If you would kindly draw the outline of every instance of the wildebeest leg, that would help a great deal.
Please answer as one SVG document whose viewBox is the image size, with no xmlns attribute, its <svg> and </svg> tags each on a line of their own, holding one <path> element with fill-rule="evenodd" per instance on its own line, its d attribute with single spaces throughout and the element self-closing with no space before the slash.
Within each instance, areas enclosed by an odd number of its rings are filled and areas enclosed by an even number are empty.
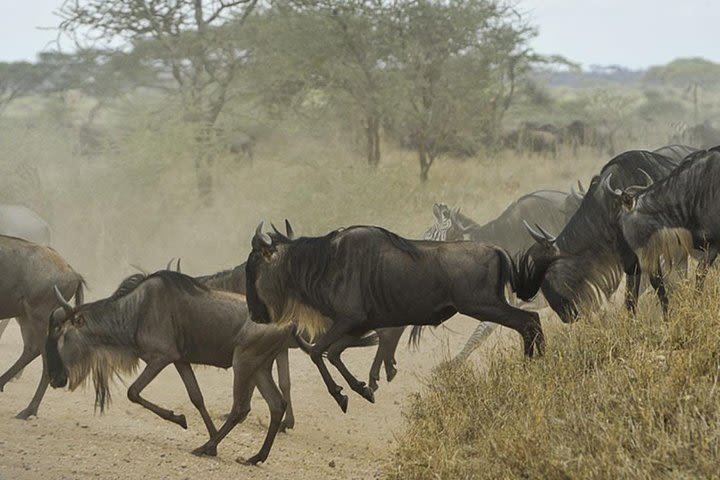
<svg viewBox="0 0 720 480">
<path fill-rule="evenodd" d="M 527 311 L 511 306 L 506 303 L 501 303 L 494 305 L 488 305 L 472 306 L 469 308 L 458 308 L 459 312 L 477 319 L 481 321 L 486 321 L 496 323 L 513 329 L 519 332 L 523 338 L 525 355 L 531 357 L 535 355 L 542 355 L 544 352 L 544 338 L 538 314 L 534 312 Z"/>
<path fill-rule="evenodd" d="M 1 338 L 5 330 L 9 324 L 10 320 L 11 319 L 2 319 L 4 320 L 0 320 L 0 338 Z"/>
<path fill-rule="evenodd" d="M 384 363 L 386 374 L 386 378 L 388 382 L 392 381 L 397 372 L 395 366 L 396 362 L 394 356 L 396 349 L 405 327 L 394 327 L 392 328 L 383 328 L 376 331 L 378 336 L 379 344 L 370 370 L 369 379 L 369 386 L 375 392 L 378 388 L 379 373 L 382 364 Z"/>
<path fill-rule="evenodd" d="M 30 314 L 28 312 L 28 316 L 18 317 L 17 320 L 20 326 L 23 340 L 23 351 L 18 359 L 0 378 L 0 392 L 2 392 L 6 383 L 15 377 L 31 362 L 36 358 L 41 355 L 42 351 L 44 336 L 38 329 L 33 327 Z"/>
<path fill-rule="evenodd" d="M 703 253 L 702 257 L 698 265 L 696 273 L 696 289 L 698 293 L 702 292 L 709 267 L 713 264 L 718 254 L 718 249 L 710 245 Z"/>
<path fill-rule="evenodd" d="M 260 462 L 264 462 L 267 458 L 281 423 L 286 407 L 286 402 L 278 388 L 273 380 L 271 372 L 271 363 L 269 363 L 268 368 L 261 368 L 255 377 L 256 385 L 258 389 L 268 405 L 271 417 L 266 437 L 260 450 L 257 454 L 245 461 L 248 464 L 255 465 Z"/>
<path fill-rule="evenodd" d="M 16 415 L 17 419 L 27 420 L 31 416 L 36 416 L 40 404 L 50 382 L 49 374 L 47 368 L 47 360 L 43 351 L 42 358 L 43 364 L 41 378 L 35 393 L 28 406 L 22 411 Z"/>
<path fill-rule="evenodd" d="M 218 432 L 205 406 L 203 396 L 198 384 L 192 368 L 189 363 L 181 362 L 175 362 L 175 366 L 185 386 L 192 403 L 200 413 L 210 437 L 214 436 Z"/>
<path fill-rule="evenodd" d="M 280 431 L 285 431 L 294 428 L 294 417 L 291 400 L 291 382 L 289 366 L 289 352 L 288 348 L 284 348 L 278 355 L 276 359 L 278 374 L 278 381 L 281 392 L 286 404 L 284 420 L 282 422 L 280 426 Z"/>
<path fill-rule="evenodd" d="M 175 415 L 173 411 L 165 409 L 142 398 L 140 394 L 144 389 L 170 362 L 164 361 L 150 362 L 129 388 L 127 392 L 127 397 L 131 402 L 139 404 L 164 419 L 172 422 L 180 426 L 184 429 L 187 429 L 187 423 L 184 415 Z"/>
<path fill-rule="evenodd" d="M 667 318 L 669 301 L 667 295 L 663 274 L 661 268 L 660 262 L 658 260 L 657 269 L 654 273 L 650 275 L 650 282 L 652 286 L 655 290 L 661 305 L 663 314 L 663 317 Z"/>
<path fill-rule="evenodd" d="M 335 321 L 328 331 L 327 331 L 319 337 L 314 345 L 310 345 L 299 335 L 295 331 L 295 338 L 301 348 L 308 353 L 315 364 L 330 394 L 336 401 L 344 413 L 347 411 L 348 397 L 341 393 L 342 389 L 333 379 L 324 362 L 323 355 L 332 345 L 342 339 L 356 324 L 351 321 Z M 345 370 L 348 376 L 341 372 L 353 389 L 362 396 L 372 402 L 374 398 L 371 390 L 366 385 L 355 378 L 346 368 Z"/>
<path fill-rule="evenodd" d="M 374 391 L 363 382 L 358 380 L 347 368 L 341 360 L 341 354 L 348 346 L 352 342 L 351 337 L 345 337 L 340 340 L 332 344 L 327 351 L 327 357 L 330 362 L 341 374 L 353 391 L 358 393 L 373 404 L 374 402 Z"/>
<path fill-rule="evenodd" d="M 200 447 L 191 452 L 196 456 L 217 456 L 217 446 L 235 426 L 245 420 L 250 411 L 251 399 L 256 383 L 256 377 L 260 369 L 265 368 L 271 375 L 272 362 L 282 348 L 286 347 L 287 336 L 265 338 L 261 336 L 251 335 L 241 344 L 236 347 L 233 356 L 233 405 L 226 421 L 220 428 L 217 434 Z"/>
<path fill-rule="evenodd" d="M 640 274 L 626 274 L 626 288 L 625 303 L 626 309 L 634 315 L 636 310 L 637 301 L 639 294 L 639 289 L 641 281 L 641 277 Z"/>
</svg>

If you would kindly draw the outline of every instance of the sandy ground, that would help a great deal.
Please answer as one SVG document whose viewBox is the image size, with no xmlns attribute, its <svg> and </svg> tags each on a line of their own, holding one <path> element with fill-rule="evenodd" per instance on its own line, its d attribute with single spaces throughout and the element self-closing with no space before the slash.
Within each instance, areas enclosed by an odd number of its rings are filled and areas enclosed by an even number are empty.
<svg viewBox="0 0 720 480">
<path fill-rule="evenodd" d="M 254 479 L 359 479 L 380 478 L 383 465 L 392 454 L 395 436 L 403 428 L 402 409 L 409 395 L 418 390 L 434 365 L 446 358 L 447 352 L 457 353 L 476 324 L 473 319 L 457 316 L 440 328 L 426 334 L 419 352 L 406 349 L 407 331 L 397 355 L 399 373 L 390 385 L 382 380 L 373 405 L 350 391 L 349 411 L 344 415 L 328 394 L 313 364 L 300 350 L 290 351 L 296 428 L 286 434 L 279 434 L 266 464 L 254 467 L 239 464 L 234 460 L 254 455 L 261 445 L 269 418 L 267 407 L 257 391 L 253 400 L 253 410 L 246 421 L 235 428 L 219 446 L 217 458 L 197 458 L 189 452 L 206 441 L 206 435 L 201 418 L 190 402 L 175 369 L 167 368 L 144 392 L 145 397 L 188 417 L 189 429 L 185 431 L 126 399 L 124 386 L 116 385 L 111 409 L 103 415 L 93 413 L 93 389 L 73 392 L 49 389 L 40 408 L 39 417 L 24 421 L 13 418 L 30 400 L 40 374 L 40 363 L 37 359 L 20 379 L 9 383 L 0 395 L 0 480 L 18 479 L 83 479 L 88 478 L 151 479 L 241 478 Z M 221 415 L 229 410 L 231 399 L 231 372 L 212 368 L 197 367 L 197 376 L 209 410 L 219 427 Z M 513 332 L 500 327 L 471 358 L 479 363 L 496 349 L 513 347 L 520 354 L 520 337 Z M 14 321 L 0 340 L 0 365 L 4 371 L 19 355 L 21 344 L 19 330 Z M 366 378 L 375 347 L 347 352 L 345 358 L 353 371 Z M 343 380 L 333 371 L 337 381 Z"/>
</svg>

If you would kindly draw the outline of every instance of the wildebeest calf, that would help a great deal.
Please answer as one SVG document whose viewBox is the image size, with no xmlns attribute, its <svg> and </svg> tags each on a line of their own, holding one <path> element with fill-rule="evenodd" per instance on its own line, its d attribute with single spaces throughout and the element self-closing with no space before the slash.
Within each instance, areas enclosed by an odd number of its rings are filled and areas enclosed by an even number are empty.
<svg viewBox="0 0 720 480">
<path fill-rule="evenodd" d="M 269 407 L 271 418 L 265 440 L 259 453 L 246 461 L 252 464 L 265 461 L 280 425 L 286 404 L 273 380 L 271 371 L 273 360 L 286 343 L 288 328 L 275 325 L 262 325 L 249 321 L 244 297 L 232 293 L 209 290 L 188 276 L 176 272 L 160 271 L 150 275 L 137 274 L 127 278 L 110 298 L 72 308 L 57 291 L 57 298 L 63 306 L 52 313 L 47 344 L 48 362 L 52 386 L 76 388 L 92 373 L 96 394 L 96 406 L 103 410 L 109 399 L 109 382 L 115 373 L 129 373 L 135 370 L 141 358 L 147 365 L 127 391 L 128 398 L 167 420 L 187 428 L 186 418 L 150 402 L 141 396 L 143 390 L 169 363 L 174 365 L 183 381 L 193 404 L 201 414 L 210 437 L 207 443 L 192 452 L 197 455 L 216 455 L 217 444 L 249 414 L 251 397 L 256 385 Z M 217 431 L 206 409 L 191 364 L 199 364 L 225 368 L 233 367 L 234 376 L 232 409 L 224 425 Z"/>
</svg>

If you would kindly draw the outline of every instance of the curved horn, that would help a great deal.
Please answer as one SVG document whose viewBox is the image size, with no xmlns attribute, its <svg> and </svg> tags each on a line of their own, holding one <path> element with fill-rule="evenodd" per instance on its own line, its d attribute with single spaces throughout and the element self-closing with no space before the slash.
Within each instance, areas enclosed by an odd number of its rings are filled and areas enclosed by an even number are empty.
<svg viewBox="0 0 720 480">
<path fill-rule="evenodd" d="M 285 235 L 280 232 L 273 223 L 271 223 L 271 227 L 276 234 L 281 237 L 281 238 L 285 236 Z"/>
<path fill-rule="evenodd" d="M 171 271 L 172 269 L 172 264 L 175 260 L 175 257 L 173 257 L 167 264 L 165 270 Z"/>
<path fill-rule="evenodd" d="M 256 229 L 255 233 L 252 240 L 252 248 L 256 249 L 264 247 L 268 247 L 272 245 L 272 240 L 267 234 L 262 231 L 262 229 L 264 222 L 260 222 Z"/>
<path fill-rule="evenodd" d="M 178 258 L 176 265 L 176 272 L 181 273 L 181 258 Z"/>
<path fill-rule="evenodd" d="M 541 244 L 545 244 L 546 242 L 546 238 L 540 233 L 534 230 L 527 222 L 528 221 L 523 220 L 523 223 L 531 236 L 537 243 Z"/>
<path fill-rule="evenodd" d="M 549 243 L 555 243 L 556 239 L 556 237 L 555 236 L 551 234 L 541 226 L 535 222 L 535 226 L 542 234 Z"/>
<path fill-rule="evenodd" d="M 612 195 L 619 198 L 621 196 L 622 192 L 621 190 L 615 189 L 611 186 L 610 181 L 612 176 L 611 172 L 606 178 L 604 182 L 604 186 L 607 191 Z"/>
<path fill-rule="evenodd" d="M 578 185 L 579 193 L 584 196 L 586 193 L 586 191 L 582 184 L 580 180 L 579 179 L 577 183 Z"/>
<path fill-rule="evenodd" d="M 639 171 L 645 176 L 647 180 L 647 183 L 644 187 L 644 189 L 646 189 L 653 185 L 654 181 L 652 177 L 643 169 L 642 168 L 638 168 Z"/>
<path fill-rule="evenodd" d="M 285 221 L 286 235 L 290 240 L 294 240 L 295 236 L 295 234 L 293 229 L 290 223 L 286 218 Z"/>
<path fill-rule="evenodd" d="M 60 304 L 63 309 L 68 313 L 69 313 L 73 312 L 73 308 L 70 304 L 64 297 L 58 288 L 56 284 L 52 287 L 56 298 Z"/>
</svg>

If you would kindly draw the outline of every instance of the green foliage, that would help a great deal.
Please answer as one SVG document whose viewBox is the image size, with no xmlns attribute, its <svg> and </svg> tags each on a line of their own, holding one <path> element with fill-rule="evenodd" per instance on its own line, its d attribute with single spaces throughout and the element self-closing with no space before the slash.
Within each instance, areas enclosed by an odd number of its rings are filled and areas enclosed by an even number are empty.
<svg viewBox="0 0 720 480">
<path fill-rule="evenodd" d="M 647 71 L 644 78 L 646 82 L 656 82 L 685 87 L 691 84 L 698 84 L 708 86 L 715 86 L 720 85 L 720 64 L 715 63 L 701 58 L 679 58 L 665 65 L 652 67 Z"/>
</svg>

